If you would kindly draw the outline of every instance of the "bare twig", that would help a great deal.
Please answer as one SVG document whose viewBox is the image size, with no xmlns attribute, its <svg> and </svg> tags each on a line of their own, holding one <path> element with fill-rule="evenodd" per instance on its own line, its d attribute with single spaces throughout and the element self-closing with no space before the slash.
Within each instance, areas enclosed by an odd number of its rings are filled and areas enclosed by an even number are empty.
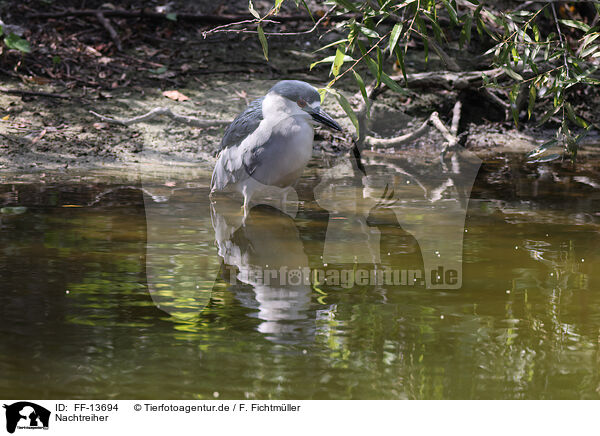
<svg viewBox="0 0 600 436">
<path fill-rule="evenodd" d="M 251 20 L 245 20 L 222 25 L 206 31 L 202 33 L 203 38 L 206 38 L 208 34 L 224 32 L 245 33 L 256 33 L 258 32 L 244 29 L 230 29 L 232 26 L 244 24 L 251 24 L 259 22 L 263 22 L 280 23 L 277 21 L 264 19 L 260 20 L 255 18 Z M 326 19 L 331 12 L 336 8 L 333 5 L 323 16 L 317 20 L 311 28 L 305 31 L 295 32 L 265 32 L 265 35 L 272 36 L 293 36 L 305 34 L 309 34 L 315 31 L 322 21 Z M 276 17 L 277 20 L 280 17 Z"/>
<path fill-rule="evenodd" d="M 279 22 L 274 20 L 253 18 L 255 19 L 244 20 L 230 23 L 218 26 L 201 33 L 204 38 L 213 33 L 231 32 L 236 33 L 257 33 L 257 31 L 252 31 L 244 29 L 231 29 L 229 28 L 238 25 L 246 24 L 265 23 L 265 22 L 279 24 Z M 273 35 L 278 33 L 269 33 L 265 32 L 265 35 Z"/>
<path fill-rule="evenodd" d="M 167 13 L 162 13 L 151 11 L 147 9 L 135 10 L 113 9 L 115 10 L 95 9 L 74 9 L 70 8 L 59 12 L 53 12 L 35 13 L 27 15 L 27 18 L 61 18 L 69 16 L 95 16 L 99 11 L 106 17 L 140 18 L 166 20 L 169 20 Z M 177 13 L 177 21 L 186 21 L 210 24 L 225 24 L 239 22 L 245 20 L 253 21 L 254 17 L 247 15 L 213 15 L 207 14 Z M 308 15 L 286 15 L 277 17 L 278 22 L 304 22 L 308 21 L 313 22 L 313 19 Z M 354 14 L 341 14 L 328 17 L 332 21 L 339 22 L 358 17 Z"/>
<path fill-rule="evenodd" d="M 120 120 L 102 115 L 92 111 L 89 112 L 106 122 L 115 124 L 128 126 L 132 124 L 148 121 L 163 115 L 167 116 L 175 121 L 189 126 L 198 127 L 207 127 L 222 126 L 230 124 L 232 120 L 206 120 L 193 117 L 176 114 L 172 112 L 170 108 L 164 107 L 158 107 L 142 115 L 129 119 Z"/>
<path fill-rule="evenodd" d="M 7 94 L 25 96 L 40 96 L 52 98 L 68 99 L 73 97 L 65 94 L 52 93 L 40 91 L 31 91 L 11 89 L 0 88 L 0 92 Z"/>
<path fill-rule="evenodd" d="M 102 11 L 97 11 L 95 15 L 98 20 L 107 31 L 111 37 L 118 51 L 122 51 L 122 45 L 118 35 L 108 19 L 107 19 Z"/>
<path fill-rule="evenodd" d="M 305 31 L 297 32 L 293 32 L 265 33 L 268 35 L 295 36 L 296 35 L 307 34 L 311 33 L 316 30 L 320 23 L 328 17 L 331 12 L 337 7 L 335 6 L 331 7 L 327 12 L 325 12 L 323 16 L 316 21 L 312 28 L 309 29 Z"/>
<path fill-rule="evenodd" d="M 569 68 L 567 60 L 567 50 L 560 27 L 554 3 L 551 3 L 551 6 L 557 31 L 559 36 L 560 42 L 563 49 L 563 54 L 564 64 L 567 77 L 569 77 Z"/>
</svg>

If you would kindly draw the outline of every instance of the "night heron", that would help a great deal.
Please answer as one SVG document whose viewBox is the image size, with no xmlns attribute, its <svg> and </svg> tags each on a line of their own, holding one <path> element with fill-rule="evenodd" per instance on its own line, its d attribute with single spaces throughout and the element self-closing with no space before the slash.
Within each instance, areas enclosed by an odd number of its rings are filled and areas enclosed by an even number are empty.
<svg viewBox="0 0 600 436">
<path fill-rule="evenodd" d="M 311 156 L 315 125 L 321 124 L 337 130 L 342 129 L 320 106 L 320 96 L 317 90 L 306 82 L 294 80 L 285 80 L 279 82 L 270 89 L 265 96 L 252 102 L 246 110 L 236 117 L 226 130 L 221 143 L 221 150 L 212 175 L 211 186 L 211 196 L 218 191 L 233 190 L 242 194 L 244 198 L 244 218 L 248 213 L 250 200 L 255 192 L 266 186 L 281 188 L 283 204 L 290 188 L 301 175 Z"/>
</svg>

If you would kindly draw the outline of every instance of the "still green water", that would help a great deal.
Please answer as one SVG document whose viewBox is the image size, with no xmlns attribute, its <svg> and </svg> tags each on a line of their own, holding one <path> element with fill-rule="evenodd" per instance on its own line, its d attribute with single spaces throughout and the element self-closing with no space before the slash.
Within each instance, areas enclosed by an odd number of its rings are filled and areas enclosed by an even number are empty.
<svg viewBox="0 0 600 436">
<path fill-rule="evenodd" d="M 209 172 L 201 172 L 192 177 L 85 174 L 6 175 L 0 178 L 0 398 L 231 399 L 583 399 L 600 397 L 600 182 L 592 176 L 555 168 L 512 165 L 511 175 L 503 178 L 505 162 L 487 163 L 472 177 L 446 184 L 444 174 L 422 167 L 400 172 L 401 163 L 383 165 L 372 158 L 365 178 L 336 173 L 325 177 L 315 165 L 308 169 L 297 187 L 298 213 L 285 214 L 273 206 L 255 206 L 242 226 L 239 203 L 221 198 L 211 212 L 208 197 Z M 267 283 L 252 274 L 262 269 L 280 269 L 310 271 L 311 282 Z M 392 270 L 417 273 L 418 282 L 361 282 L 357 271 Z M 429 268 L 438 264 L 457 271 L 459 284 L 433 284 Z M 355 281 L 325 283 L 319 271 Z"/>
</svg>

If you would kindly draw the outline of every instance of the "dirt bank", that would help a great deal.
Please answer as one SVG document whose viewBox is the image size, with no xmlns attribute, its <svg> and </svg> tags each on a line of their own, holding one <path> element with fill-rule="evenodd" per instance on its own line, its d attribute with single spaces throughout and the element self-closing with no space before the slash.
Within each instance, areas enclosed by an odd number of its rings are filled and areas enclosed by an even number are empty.
<svg viewBox="0 0 600 436">
<path fill-rule="evenodd" d="M 210 120 L 230 120 L 250 102 L 280 79 L 301 79 L 322 87 L 328 80 L 328 67 L 318 66 L 311 70 L 308 65 L 324 56 L 315 49 L 341 37 L 332 22 L 323 29 L 290 37 L 269 37 L 270 58 L 267 63 L 255 34 L 219 33 L 203 38 L 203 32 L 215 26 L 186 21 L 160 22 L 138 18 L 111 18 L 120 35 L 121 51 L 98 22 L 85 17 L 31 18 L 32 9 L 9 1 L 0 7 L 2 19 L 24 27 L 33 52 L 24 56 L 11 50 L 0 56 L 0 171 L 23 171 L 78 168 L 114 168 L 140 164 L 150 167 L 212 167 L 224 126 L 200 128 L 191 127 L 163 118 L 126 127 L 107 123 L 92 115 L 90 111 L 117 118 L 131 118 L 163 105 L 178 113 Z M 397 136 L 415 129 L 435 110 L 445 124 L 450 122 L 454 101 L 463 99 L 463 114 L 459 129 L 460 143 L 486 161 L 497 161 L 513 155 L 523 155 L 554 136 L 551 125 L 546 131 L 527 126 L 518 131 L 512 123 L 498 120 L 497 111 L 478 100 L 476 95 L 466 95 L 451 91 L 418 89 L 401 96 L 387 92 L 380 96 L 374 106 L 368 133 L 375 137 Z M 344 156 L 352 143 L 355 129 L 333 97 L 324 102 L 325 107 L 345 128 L 345 134 L 333 136 L 328 132 L 318 133 L 315 148 L 315 159 L 321 154 Z M 396 149 L 376 149 L 375 154 L 436 159 L 442 149 L 444 139 L 438 130 L 430 127 L 424 135 Z M 182 2 L 174 2 L 178 11 L 227 14 L 246 13 L 247 2 Z M 592 134 L 585 141 L 577 164 L 591 170 L 598 170 L 598 136 Z M 441 62 L 434 58 L 424 64 L 418 51 L 410 51 L 405 64 L 413 71 L 436 70 Z M 361 99 L 352 99 L 357 86 L 348 74 L 337 86 L 357 108 Z M 313 25 L 309 22 L 292 22 L 281 25 L 277 30 L 304 32 Z M 469 52 L 457 49 L 450 53 L 462 64 L 469 62 Z M 175 101 L 164 96 L 164 91 L 177 91 L 188 98 L 184 101 Z M 61 9 L 63 1 L 40 7 L 33 12 L 46 12 Z M 288 13 L 299 13 L 290 1 Z M 258 7 L 269 7 L 266 3 L 255 2 Z M 552 165 L 571 165 L 568 161 Z"/>
</svg>

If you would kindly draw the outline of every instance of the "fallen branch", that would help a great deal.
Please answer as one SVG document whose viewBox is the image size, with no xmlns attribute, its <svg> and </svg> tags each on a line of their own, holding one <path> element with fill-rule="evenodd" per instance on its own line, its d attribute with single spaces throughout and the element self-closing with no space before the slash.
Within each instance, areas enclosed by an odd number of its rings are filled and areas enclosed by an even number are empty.
<svg viewBox="0 0 600 436">
<path fill-rule="evenodd" d="M 96 16 L 98 20 L 107 31 L 111 37 L 118 51 L 122 51 L 122 45 L 117 33 L 113 27 L 108 19 L 107 19 L 102 11 L 97 11 Z"/>
<path fill-rule="evenodd" d="M 400 136 L 391 138 L 377 138 L 370 136 L 365 136 L 364 140 L 364 144 L 373 148 L 381 148 L 396 147 L 404 145 L 411 142 L 425 134 L 427 132 L 429 123 L 431 117 L 426 120 L 414 131 L 410 133 Z"/>
<path fill-rule="evenodd" d="M 52 93 L 40 91 L 28 91 L 24 90 L 8 89 L 0 88 L 0 92 L 7 94 L 13 95 L 28 96 L 40 96 L 52 98 L 68 99 L 73 97 L 65 94 Z"/>
<path fill-rule="evenodd" d="M 407 74 L 407 82 L 402 74 L 391 76 L 391 78 L 400 84 L 412 88 L 432 88 L 437 89 L 442 88 L 450 90 L 458 90 L 481 86 L 483 83 L 483 76 L 484 74 L 490 78 L 496 78 L 504 74 L 503 69 L 497 68 L 488 70 L 464 72 L 437 71 L 418 73 L 413 73 Z"/>
<path fill-rule="evenodd" d="M 456 144 L 457 140 L 457 137 L 451 133 L 449 129 L 444 125 L 442 121 L 441 121 L 437 112 L 433 112 L 430 116 L 431 123 L 438 129 L 448 144 L 445 148 L 448 148 Z"/>
<path fill-rule="evenodd" d="M 397 147 L 409 143 L 422 136 L 427 132 L 429 124 L 433 125 L 442 135 L 446 141 L 442 154 L 443 155 L 458 142 L 457 132 L 461 114 L 461 109 L 462 105 L 460 101 L 457 101 L 453 109 L 452 123 L 449 130 L 440 119 L 438 113 L 434 112 L 415 130 L 407 134 L 391 138 L 376 138 L 369 136 L 365 136 L 363 143 L 374 148 L 378 148 Z"/>
<path fill-rule="evenodd" d="M 493 91 L 488 88 L 483 88 L 483 96 L 490 100 L 492 102 L 506 111 L 510 111 L 510 104 L 506 101 L 501 98 Z M 508 118 L 508 114 L 506 117 Z"/>
<path fill-rule="evenodd" d="M 91 111 L 89 112 L 102 120 L 109 123 L 128 126 L 132 124 L 148 121 L 163 115 L 167 116 L 175 121 L 189 126 L 198 127 L 207 127 L 222 126 L 230 124 L 232 120 L 209 120 L 199 119 L 194 117 L 181 115 L 173 113 L 170 108 L 164 107 L 158 107 L 142 115 L 129 119 L 122 120 L 109 117 Z"/>
</svg>

